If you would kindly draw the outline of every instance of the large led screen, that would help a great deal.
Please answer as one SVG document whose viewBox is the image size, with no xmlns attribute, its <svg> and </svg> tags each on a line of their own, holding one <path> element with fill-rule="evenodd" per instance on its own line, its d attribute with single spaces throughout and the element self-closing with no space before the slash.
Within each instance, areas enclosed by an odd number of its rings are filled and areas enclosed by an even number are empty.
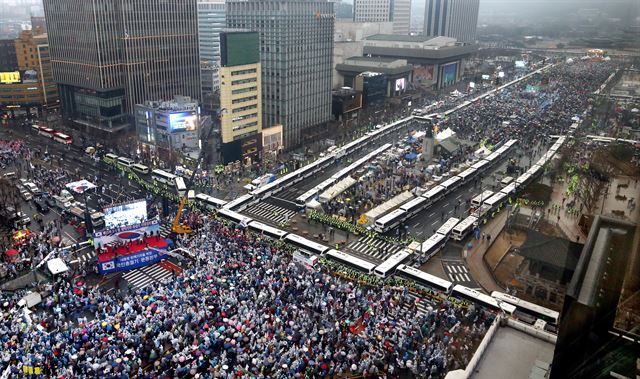
<svg viewBox="0 0 640 379">
<path fill-rule="evenodd" d="M 147 220 L 147 208 L 145 200 L 135 200 L 137 201 L 117 205 L 104 209 L 104 213 L 105 229 L 111 229 L 140 224 Z"/>
</svg>

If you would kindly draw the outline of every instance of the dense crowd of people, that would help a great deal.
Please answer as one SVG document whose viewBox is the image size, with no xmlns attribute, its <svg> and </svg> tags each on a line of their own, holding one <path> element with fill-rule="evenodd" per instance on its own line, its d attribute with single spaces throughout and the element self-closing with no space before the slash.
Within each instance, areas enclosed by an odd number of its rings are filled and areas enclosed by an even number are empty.
<svg viewBox="0 0 640 379">
<path fill-rule="evenodd" d="M 201 255 L 182 276 L 145 290 L 110 293 L 88 288 L 61 277 L 44 288 L 47 294 L 40 308 L 30 317 L 14 312 L 20 295 L 5 296 L 0 323 L 0 366 L 18 376 L 23 367 L 38 367 L 45 376 L 104 377 L 251 377 L 316 377 L 337 374 L 360 374 L 366 377 L 413 375 L 429 378 L 441 378 L 449 370 L 464 367 L 495 315 L 479 307 L 466 306 L 435 297 L 422 299 L 425 311 L 418 311 L 415 299 L 404 286 L 363 284 L 336 276 L 321 266 L 310 268 L 293 263 L 288 247 L 207 218 L 195 236 L 183 241 L 183 246 Z"/>
<path fill-rule="evenodd" d="M 192 236 L 178 238 L 176 243 L 196 255 L 182 275 L 144 289 L 104 291 L 63 275 L 37 289 L 43 294 L 43 302 L 29 314 L 18 303 L 26 292 L 3 293 L 0 313 L 0 374 L 18 378 L 26 371 L 46 377 L 103 377 L 126 378 L 186 377 L 259 378 L 321 377 L 348 374 L 369 378 L 410 376 L 441 379 L 448 371 L 465 367 L 489 326 L 494 322 L 495 314 L 479 306 L 438 296 L 416 296 L 404 282 L 389 280 L 384 282 L 323 262 L 312 268 L 293 261 L 291 247 L 192 211 L 185 211 L 183 219 L 196 230 Z M 441 124 L 454 130 L 462 137 L 494 144 L 512 137 L 529 141 L 533 149 L 541 149 L 543 137 L 564 132 L 573 116 L 585 108 L 586 94 L 601 83 L 612 70 L 608 62 L 577 62 L 572 65 L 560 65 L 512 88 L 466 108 Z M 19 253 L 41 260 L 59 234 L 60 225 L 49 223 Z M 58 172 L 29 164 L 27 170 L 45 186 L 44 190 L 59 193 Z M 397 192 L 385 191 L 375 173 L 371 182 L 357 185 L 353 190 L 383 198 Z M 150 193 L 176 200 L 180 199 L 157 186 L 140 180 L 140 185 Z M 392 185 L 396 188 L 417 186 L 420 179 L 412 174 Z M 26 154 L 20 147 L 8 149 L 0 142 L 1 154 Z M 312 212 L 310 220 L 325 220 Z M 129 172 L 132 181 L 140 178 Z M 333 223 L 338 219 L 322 216 Z"/>
<path fill-rule="evenodd" d="M 572 117 L 581 114 L 587 107 L 589 100 L 588 96 L 600 86 L 614 70 L 614 63 L 605 61 L 599 62 L 589 60 L 557 65 L 515 85 L 507 88 L 494 95 L 474 103 L 451 115 L 449 119 L 442 122 L 440 127 L 451 127 L 459 137 L 475 141 L 485 141 L 489 146 L 512 138 L 516 138 L 534 144 L 553 134 L 565 134 L 572 123 Z"/>
</svg>

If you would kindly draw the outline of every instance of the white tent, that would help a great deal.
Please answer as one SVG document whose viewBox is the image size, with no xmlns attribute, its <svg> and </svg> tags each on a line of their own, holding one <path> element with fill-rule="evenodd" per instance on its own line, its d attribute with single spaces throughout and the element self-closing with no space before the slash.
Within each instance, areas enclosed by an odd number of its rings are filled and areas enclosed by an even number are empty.
<svg viewBox="0 0 640 379">
<path fill-rule="evenodd" d="M 411 191 L 404 191 L 387 201 L 368 211 L 365 215 L 369 224 L 373 224 L 377 219 L 387 214 L 392 210 L 396 208 L 415 197 Z"/>
<path fill-rule="evenodd" d="M 64 263 L 62 259 L 58 258 L 55 258 L 48 261 L 47 262 L 47 267 L 51 274 L 55 275 L 63 273 L 68 271 L 69 270 L 68 266 Z"/>
<path fill-rule="evenodd" d="M 358 182 L 350 176 L 346 177 L 328 189 L 320 195 L 319 199 L 321 203 L 325 203 L 330 201 L 352 186 Z"/>
<path fill-rule="evenodd" d="M 436 134 L 435 138 L 437 141 L 441 141 L 451 137 L 455 135 L 455 133 L 452 129 L 448 128 L 447 128 Z"/>
<path fill-rule="evenodd" d="M 22 307 L 25 306 L 28 308 L 32 307 L 40 303 L 42 300 L 40 293 L 36 292 L 30 292 L 21 298 L 22 299 L 18 302 L 18 306 Z"/>
</svg>

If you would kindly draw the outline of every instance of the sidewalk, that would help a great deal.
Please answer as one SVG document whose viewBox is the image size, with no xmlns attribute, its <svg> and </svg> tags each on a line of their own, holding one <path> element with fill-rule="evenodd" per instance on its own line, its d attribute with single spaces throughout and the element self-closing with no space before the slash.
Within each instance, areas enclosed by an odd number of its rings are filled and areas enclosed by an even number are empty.
<svg viewBox="0 0 640 379">
<path fill-rule="evenodd" d="M 472 277 L 486 292 L 499 291 L 504 292 L 504 289 L 499 286 L 492 275 L 483 258 L 489 248 L 498 237 L 504 226 L 507 218 L 508 212 L 504 209 L 496 218 L 487 222 L 481 229 L 481 233 L 491 236 L 491 243 L 473 238 L 468 242 L 474 245 L 469 249 L 465 258 L 464 258 Z"/>
</svg>

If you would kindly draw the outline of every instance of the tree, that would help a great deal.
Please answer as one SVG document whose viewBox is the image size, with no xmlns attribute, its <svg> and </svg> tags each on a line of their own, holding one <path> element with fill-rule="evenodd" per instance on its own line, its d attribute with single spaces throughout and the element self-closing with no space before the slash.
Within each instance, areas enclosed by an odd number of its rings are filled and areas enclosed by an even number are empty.
<svg viewBox="0 0 640 379">
<path fill-rule="evenodd" d="M 12 207 L 17 211 L 20 201 L 20 194 L 18 188 L 7 178 L 0 178 L 0 212 L 4 212 L 8 207 Z"/>
</svg>

